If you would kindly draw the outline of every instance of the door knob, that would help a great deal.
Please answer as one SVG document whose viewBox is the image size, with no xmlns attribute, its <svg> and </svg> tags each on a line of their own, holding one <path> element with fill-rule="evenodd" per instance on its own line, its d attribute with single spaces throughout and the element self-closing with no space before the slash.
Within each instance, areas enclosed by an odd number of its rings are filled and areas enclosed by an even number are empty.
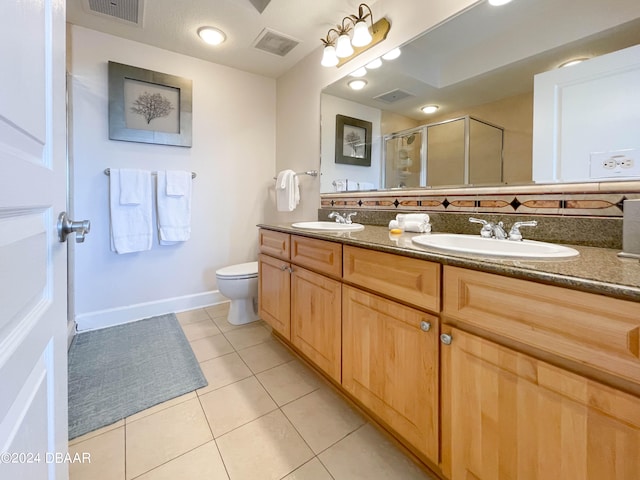
<svg viewBox="0 0 640 480">
<path fill-rule="evenodd" d="M 71 221 L 68 217 L 65 211 L 59 214 L 57 226 L 59 241 L 61 242 L 65 242 L 69 234 L 75 231 L 76 243 L 83 243 L 85 239 L 85 235 L 90 232 L 90 220 L 76 221 Z"/>
</svg>

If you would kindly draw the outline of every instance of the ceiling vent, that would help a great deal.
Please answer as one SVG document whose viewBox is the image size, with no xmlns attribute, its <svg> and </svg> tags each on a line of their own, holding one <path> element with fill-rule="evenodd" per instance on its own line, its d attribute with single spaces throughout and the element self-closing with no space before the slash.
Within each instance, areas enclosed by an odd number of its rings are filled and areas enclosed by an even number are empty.
<svg viewBox="0 0 640 480">
<path fill-rule="evenodd" d="M 401 89 L 396 89 L 375 97 L 374 98 L 382 101 L 386 103 L 393 103 L 404 99 L 410 97 L 414 97 L 415 95 Z"/>
<path fill-rule="evenodd" d="M 288 36 L 272 30 L 265 28 L 257 38 L 253 45 L 255 48 L 277 56 L 283 57 L 289 53 L 293 48 L 297 46 L 300 42 Z"/>
<path fill-rule="evenodd" d="M 119 21 L 124 23 L 142 26 L 143 10 L 143 6 L 144 0 L 83 0 L 84 7 L 87 12 Z"/>
</svg>

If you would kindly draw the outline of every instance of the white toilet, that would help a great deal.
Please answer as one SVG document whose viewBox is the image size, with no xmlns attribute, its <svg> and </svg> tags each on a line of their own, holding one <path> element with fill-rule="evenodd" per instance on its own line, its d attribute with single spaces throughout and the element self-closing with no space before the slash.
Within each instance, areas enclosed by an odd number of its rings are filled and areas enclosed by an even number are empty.
<svg viewBox="0 0 640 480">
<path fill-rule="evenodd" d="M 217 282 L 220 293 L 231 300 L 230 308 L 228 316 L 228 322 L 234 325 L 242 325 L 259 320 L 258 311 L 258 261 L 245 263 L 228 266 L 217 270 L 216 273 Z"/>
</svg>

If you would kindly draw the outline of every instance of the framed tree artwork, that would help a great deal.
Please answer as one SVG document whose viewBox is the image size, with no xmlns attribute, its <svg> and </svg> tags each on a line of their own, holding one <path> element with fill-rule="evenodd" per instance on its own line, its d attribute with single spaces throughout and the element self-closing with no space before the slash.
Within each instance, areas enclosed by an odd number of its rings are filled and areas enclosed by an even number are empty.
<svg viewBox="0 0 640 480">
<path fill-rule="evenodd" d="M 192 81 L 181 77 L 140 68 L 109 61 L 108 65 L 109 85 L 109 138 L 115 140 L 192 147 Z"/>
<path fill-rule="evenodd" d="M 363 166 L 371 166 L 372 123 L 367 121 L 362 120 L 338 114 L 336 118 L 335 160 L 335 163 L 347 164 Z"/>
</svg>

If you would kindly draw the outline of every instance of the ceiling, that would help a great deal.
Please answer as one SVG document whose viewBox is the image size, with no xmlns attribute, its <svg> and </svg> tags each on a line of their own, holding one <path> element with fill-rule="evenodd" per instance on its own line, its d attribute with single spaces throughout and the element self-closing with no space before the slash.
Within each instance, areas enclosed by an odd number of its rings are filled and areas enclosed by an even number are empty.
<svg viewBox="0 0 640 480">
<path fill-rule="evenodd" d="M 323 0 L 319 1 L 281 0 L 67 0 L 67 21 L 72 24 L 131 40 L 272 78 L 279 77 L 304 57 L 317 50 L 319 63 L 321 56 L 320 39 L 345 16 L 356 13 L 360 2 L 356 0 Z M 299 42 L 287 55 L 279 56 L 256 49 L 253 45 L 265 29 L 269 29 Z M 212 26 L 223 30 L 227 36 L 226 42 L 216 48 L 201 41 L 197 35 L 197 29 L 203 26 Z M 109 15 L 94 13 L 91 9 L 130 8 L 135 12 L 138 2 L 141 8 L 140 25 Z"/>
</svg>

